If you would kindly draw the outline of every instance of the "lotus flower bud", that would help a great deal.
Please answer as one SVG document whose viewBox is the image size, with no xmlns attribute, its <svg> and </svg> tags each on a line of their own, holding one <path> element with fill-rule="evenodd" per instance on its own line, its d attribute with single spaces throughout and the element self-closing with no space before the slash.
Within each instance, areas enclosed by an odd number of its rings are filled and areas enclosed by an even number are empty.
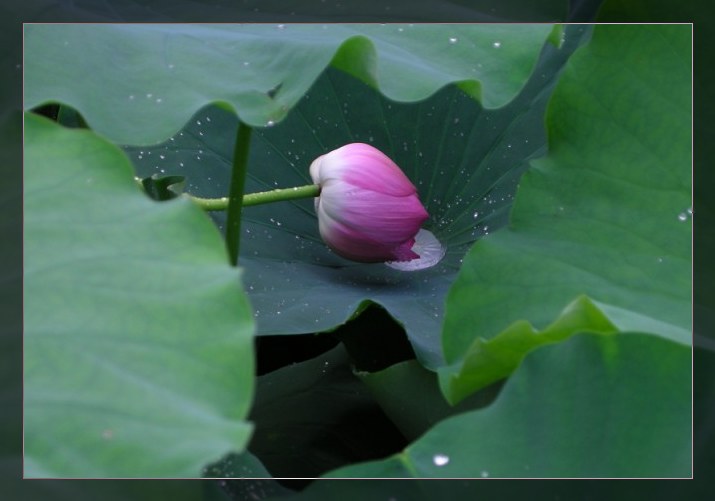
<svg viewBox="0 0 715 501">
<path fill-rule="evenodd" d="M 310 166 L 310 174 L 314 183 L 321 187 L 320 196 L 314 199 L 321 237 L 336 253 L 351 260 L 363 262 L 409 261 L 420 257 L 411 250 L 420 227 L 429 216 L 418 197 L 416 188 L 394 162 L 379 150 L 367 144 L 351 143 L 317 158 Z"/>
</svg>

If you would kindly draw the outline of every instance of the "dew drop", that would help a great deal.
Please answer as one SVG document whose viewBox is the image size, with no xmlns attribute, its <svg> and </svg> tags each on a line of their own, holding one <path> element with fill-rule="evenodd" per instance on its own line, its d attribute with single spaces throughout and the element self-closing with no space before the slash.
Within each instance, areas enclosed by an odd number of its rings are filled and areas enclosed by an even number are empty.
<svg viewBox="0 0 715 501">
<path fill-rule="evenodd" d="M 458 38 L 454 37 L 450 37 L 449 39 L 449 43 L 452 44 L 454 44 L 458 42 Z"/>
<path fill-rule="evenodd" d="M 489 472 L 485 470 L 483 470 L 480 475 L 482 478 L 486 478 L 489 477 Z"/>
<path fill-rule="evenodd" d="M 434 464 L 437 466 L 443 466 L 448 464 L 450 460 L 450 459 L 447 455 L 441 454 L 435 454 L 432 459 Z"/>
<path fill-rule="evenodd" d="M 275 122 L 271 120 L 269 120 L 268 122 L 267 120 L 266 127 L 271 127 L 275 125 Z"/>
<path fill-rule="evenodd" d="M 680 213 L 678 216 L 679 221 L 683 222 L 687 220 L 688 218 L 688 217 L 687 213 L 683 212 L 684 213 Z"/>
<path fill-rule="evenodd" d="M 501 46 L 501 42 L 497 41 L 493 43 L 493 47 L 496 48 L 500 48 Z"/>
<path fill-rule="evenodd" d="M 130 100 L 134 100 L 135 98 L 135 96 L 133 95 L 129 95 L 128 98 Z"/>
</svg>

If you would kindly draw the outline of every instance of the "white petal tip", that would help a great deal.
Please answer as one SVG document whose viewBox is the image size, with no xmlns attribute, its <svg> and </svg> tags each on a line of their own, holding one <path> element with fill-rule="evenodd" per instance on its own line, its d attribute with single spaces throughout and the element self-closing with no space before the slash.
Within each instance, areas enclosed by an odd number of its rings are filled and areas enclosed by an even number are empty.
<svg viewBox="0 0 715 501">
<path fill-rule="evenodd" d="M 432 267 L 439 263 L 446 254 L 446 249 L 430 231 L 421 228 L 415 237 L 415 243 L 411 250 L 421 257 L 408 261 L 392 261 L 384 263 L 389 267 L 401 271 L 415 271 Z"/>
</svg>

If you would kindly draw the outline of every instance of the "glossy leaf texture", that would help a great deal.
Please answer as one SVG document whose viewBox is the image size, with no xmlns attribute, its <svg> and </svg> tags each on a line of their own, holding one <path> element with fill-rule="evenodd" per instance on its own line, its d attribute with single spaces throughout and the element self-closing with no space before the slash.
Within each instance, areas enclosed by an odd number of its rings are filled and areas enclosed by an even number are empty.
<svg viewBox="0 0 715 501">
<path fill-rule="evenodd" d="M 246 420 L 253 391 L 252 317 L 240 281 L 240 272 L 229 266 L 224 244 L 212 222 L 188 200 L 155 203 L 143 194 L 134 179 L 131 164 L 120 149 L 90 131 L 66 129 L 44 118 L 30 113 L 25 118 L 25 262 L 24 427 L 25 477 L 199 477 L 204 466 L 231 451 L 242 451 L 253 428 Z"/>
<path fill-rule="evenodd" d="M 507 382 L 495 402 L 485 409 L 467 412 L 441 421 L 400 453 L 384 460 L 354 465 L 331 472 L 327 476 L 333 478 L 360 477 L 415 478 L 520 478 L 689 477 L 691 473 L 691 354 L 690 347 L 652 335 L 632 333 L 612 335 L 579 334 L 562 343 L 541 348 L 529 354 Z"/>
<path fill-rule="evenodd" d="M 544 41 L 551 35 L 554 25 L 377 25 L 297 24 L 261 25 L 142 25 L 62 24 L 25 26 L 25 109 L 56 100 L 79 110 L 91 128 L 118 144 L 153 145 L 176 133 L 199 109 L 214 102 L 233 110 L 247 125 L 264 126 L 283 120 L 330 63 L 368 83 L 387 96 L 400 101 L 419 101 L 454 81 L 471 96 L 491 108 L 505 105 L 518 93 L 534 67 Z"/>
<path fill-rule="evenodd" d="M 478 242 L 469 253 L 447 300 L 443 339 L 444 352 L 449 366 L 440 371 L 444 393 L 453 403 L 489 382 L 506 376 L 533 345 L 550 341 L 547 327 L 575 297 L 587 294 L 598 309 L 575 323 L 569 319 L 569 332 L 590 331 L 618 330 L 653 333 L 689 345 L 691 337 L 691 65 L 691 28 L 685 25 L 663 26 L 626 26 L 604 25 L 596 28 L 593 40 L 570 59 L 554 93 L 547 112 L 549 155 L 534 162 L 521 180 L 507 228 Z"/>
<path fill-rule="evenodd" d="M 397 163 L 417 187 L 431 218 L 425 225 L 447 247 L 447 255 L 437 266 L 414 272 L 397 271 L 382 264 L 367 265 L 350 262 L 331 253 L 320 238 L 312 199 L 245 208 L 240 262 L 246 269 L 246 287 L 256 314 L 259 335 L 319 332 L 340 325 L 371 301 L 381 304 L 403 324 L 420 361 L 430 369 L 444 365 L 439 339 L 444 298 L 470 245 L 479 237 L 505 224 L 514 188 L 529 159 L 544 154 L 543 112 L 548 95 L 561 66 L 588 31 L 582 26 L 568 27 L 563 49 L 546 44 L 536 70 L 518 98 L 500 110 L 485 110 L 454 85 L 442 90 L 423 103 L 394 103 L 347 74 L 331 69 L 322 76 L 284 122 L 256 132 L 252 143 L 246 192 L 253 192 L 312 183 L 307 169 L 314 158 L 350 142 L 366 142 L 382 150 Z M 214 107 L 200 111 L 183 130 L 156 148 L 126 147 L 140 176 L 184 175 L 188 192 L 203 197 L 226 196 L 237 120 L 232 114 Z M 222 225 L 223 215 L 213 217 Z"/>
</svg>

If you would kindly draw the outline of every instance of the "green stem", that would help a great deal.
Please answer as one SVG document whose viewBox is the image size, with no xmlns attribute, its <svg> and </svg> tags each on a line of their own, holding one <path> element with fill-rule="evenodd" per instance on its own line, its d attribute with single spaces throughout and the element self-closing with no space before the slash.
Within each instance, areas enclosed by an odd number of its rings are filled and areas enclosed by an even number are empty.
<svg viewBox="0 0 715 501">
<path fill-rule="evenodd" d="M 248 155 L 252 128 L 239 120 L 234 150 L 232 171 L 229 192 L 227 212 L 226 241 L 231 265 L 237 266 L 238 260 L 240 240 L 241 215 L 246 173 L 247 173 Z"/>
<path fill-rule="evenodd" d="M 297 199 L 312 198 L 319 196 L 321 188 L 317 185 L 306 185 L 298 187 L 270 190 L 270 191 L 247 194 L 243 195 L 243 207 Z M 229 198 L 225 197 L 217 198 L 203 198 L 187 195 L 203 209 L 207 211 L 216 211 L 225 210 L 228 206 Z"/>
</svg>

